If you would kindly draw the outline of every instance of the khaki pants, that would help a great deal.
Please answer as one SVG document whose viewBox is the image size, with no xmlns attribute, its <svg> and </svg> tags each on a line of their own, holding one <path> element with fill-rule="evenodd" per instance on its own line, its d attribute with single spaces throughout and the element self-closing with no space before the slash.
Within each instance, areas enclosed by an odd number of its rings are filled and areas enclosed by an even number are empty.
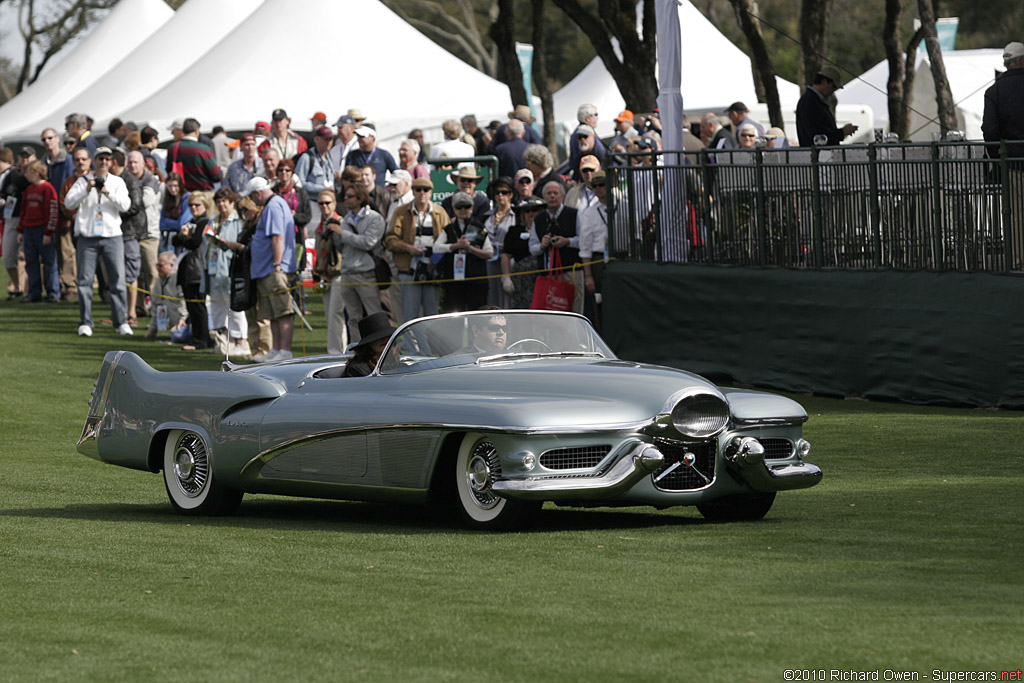
<svg viewBox="0 0 1024 683">
<path fill-rule="evenodd" d="M 59 274 L 61 293 L 68 297 L 77 298 L 77 259 L 76 250 L 73 239 L 73 225 L 68 225 L 59 229 L 59 247 L 58 251 L 59 263 Z"/>
</svg>

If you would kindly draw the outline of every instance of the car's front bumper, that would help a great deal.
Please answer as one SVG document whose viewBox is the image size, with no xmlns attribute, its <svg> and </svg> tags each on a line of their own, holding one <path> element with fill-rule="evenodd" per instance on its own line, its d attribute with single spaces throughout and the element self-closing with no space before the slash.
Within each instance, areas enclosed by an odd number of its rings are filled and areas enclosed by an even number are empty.
<svg viewBox="0 0 1024 683">
<path fill-rule="evenodd" d="M 822 471 L 815 465 L 803 462 L 787 464 L 769 467 L 765 460 L 765 450 L 755 438 L 743 438 L 734 453 L 725 457 L 737 470 L 750 487 L 759 492 L 774 492 L 814 487 L 822 478 Z"/>
<path fill-rule="evenodd" d="M 649 475 L 664 464 L 664 456 L 654 445 L 641 443 L 634 447 L 630 453 L 620 459 L 606 472 L 600 475 L 579 477 L 553 477 L 497 480 L 491 485 L 497 495 L 507 498 L 525 500 L 594 500 L 614 497 L 628 490 L 640 480 Z"/>
</svg>

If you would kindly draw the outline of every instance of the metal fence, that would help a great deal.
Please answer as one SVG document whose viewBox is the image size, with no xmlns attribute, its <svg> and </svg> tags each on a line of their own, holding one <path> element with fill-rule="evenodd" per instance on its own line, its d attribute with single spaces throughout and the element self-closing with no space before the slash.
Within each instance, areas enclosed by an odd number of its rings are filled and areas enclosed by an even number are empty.
<svg viewBox="0 0 1024 683">
<path fill-rule="evenodd" d="M 680 158 L 680 154 L 611 154 L 606 161 L 611 198 L 609 216 L 611 252 L 615 257 L 636 260 L 818 268 L 876 268 L 993 271 L 1024 270 L 1024 159 L 1009 156 L 1006 142 L 996 145 L 977 142 L 936 142 L 932 143 L 774 149 L 706 150 L 686 155 L 685 163 L 666 163 Z"/>
</svg>

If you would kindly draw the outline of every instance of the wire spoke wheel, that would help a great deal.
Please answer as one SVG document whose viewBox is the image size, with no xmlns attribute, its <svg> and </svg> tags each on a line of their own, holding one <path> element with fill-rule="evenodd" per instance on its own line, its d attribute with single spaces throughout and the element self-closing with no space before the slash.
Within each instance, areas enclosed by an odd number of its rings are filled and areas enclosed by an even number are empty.
<svg viewBox="0 0 1024 683">
<path fill-rule="evenodd" d="M 188 430 L 172 430 L 168 436 L 164 451 L 163 470 L 165 487 L 172 506 L 177 513 L 191 515 L 211 515 L 230 514 L 236 510 L 242 498 L 242 492 L 225 488 L 215 480 L 208 444 L 199 433 Z"/>
<path fill-rule="evenodd" d="M 502 498 L 493 491 L 492 483 L 501 477 L 500 457 L 494 444 L 482 434 L 472 433 L 464 437 L 456 462 L 455 473 L 459 509 L 464 521 L 472 528 L 492 530 L 506 530 L 522 525 L 540 507 L 540 503 L 528 502 Z"/>
</svg>

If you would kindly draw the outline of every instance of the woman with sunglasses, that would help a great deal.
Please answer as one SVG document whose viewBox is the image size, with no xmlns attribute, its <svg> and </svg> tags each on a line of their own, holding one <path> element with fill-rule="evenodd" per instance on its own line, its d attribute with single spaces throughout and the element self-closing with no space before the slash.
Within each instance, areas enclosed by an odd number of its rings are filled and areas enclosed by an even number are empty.
<svg viewBox="0 0 1024 683">
<path fill-rule="evenodd" d="M 188 207 L 191 213 L 191 220 L 184 224 L 171 238 L 172 245 L 184 250 L 178 264 L 178 281 L 185 299 L 192 332 L 193 344 L 184 346 L 184 350 L 194 350 L 205 349 L 209 347 L 208 314 L 205 302 L 207 289 L 205 285 L 204 234 L 209 220 L 207 215 L 212 209 L 212 195 L 208 192 L 192 192 L 188 198 Z"/>
<path fill-rule="evenodd" d="M 516 222 L 512 207 L 512 199 L 514 192 L 514 184 L 510 177 L 501 176 L 491 183 L 488 189 L 494 202 L 494 208 L 486 219 L 484 226 L 494 248 L 494 255 L 487 261 L 486 272 L 489 277 L 488 286 L 487 304 L 503 308 L 507 306 L 507 295 L 503 289 L 501 280 L 502 270 L 501 253 L 506 235 Z"/>
<path fill-rule="evenodd" d="M 526 199 L 534 195 L 535 183 L 535 179 L 532 173 L 529 169 L 521 169 L 515 175 L 515 183 L 514 188 L 516 191 L 513 197 L 512 205 L 517 205 Z"/>
<path fill-rule="evenodd" d="M 515 206 L 516 221 L 513 227 L 507 231 L 503 245 L 501 262 L 503 290 L 506 294 L 507 308 L 530 309 L 532 302 L 534 284 L 541 261 L 539 256 L 531 255 L 529 248 L 529 241 L 534 219 L 538 213 L 544 210 L 545 204 L 540 198 L 531 195 Z"/>
<path fill-rule="evenodd" d="M 332 239 L 332 233 L 340 229 L 341 219 L 337 212 L 337 201 L 335 191 L 327 189 L 321 192 L 318 197 L 318 206 L 321 216 L 320 222 L 315 230 L 315 250 L 314 273 L 319 279 L 322 291 L 324 311 L 327 322 L 327 353 L 332 354 L 341 354 L 346 350 L 348 336 L 345 321 L 344 303 L 342 298 L 341 275 L 342 254 L 335 246 Z"/>
</svg>

